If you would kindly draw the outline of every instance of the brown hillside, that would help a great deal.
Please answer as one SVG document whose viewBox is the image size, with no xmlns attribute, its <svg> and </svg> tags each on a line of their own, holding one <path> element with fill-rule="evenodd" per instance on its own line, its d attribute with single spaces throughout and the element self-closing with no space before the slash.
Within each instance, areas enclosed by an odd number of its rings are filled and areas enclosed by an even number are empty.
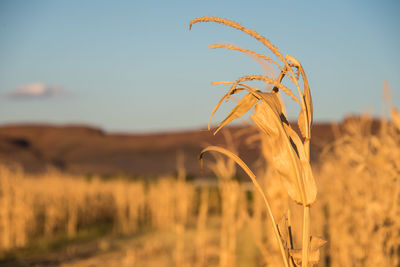
<svg viewBox="0 0 400 267">
<path fill-rule="evenodd" d="M 195 176 L 201 175 L 197 159 L 197 155 L 206 144 L 224 144 L 224 138 L 222 134 L 212 135 L 209 131 L 203 130 L 188 131 L 184 132 L 135 135 L 108 134 L 99 129 L 83 126 L 23 125 L 5 125 L 0 128 L 0 162 L 7 165 L 14 164 L 21 165 L 27 172 L 43 172 L 48 166 L 72 173 L 107 175 L 125 174 L 136 176 L 155 176 L 174 173 L 176 168 L 176 157 L 177 151 L 183 151 L 185 156 L 185 165 L 189 174 Z M 312 150 L 313 160 L 317 159 L 322 145 L 333 138 L 330 124 L 315 124 L 313 128 L 313 137 Z M 258 159 L 258 152 L 256 148 L 252 148 L 243 145 L 238 148 L 240 155 L 250 166 Z M 229 128 L 234 135 L 243 128 Z M 243 143 L 243 136 L 239 143 Z"/>
</svg>

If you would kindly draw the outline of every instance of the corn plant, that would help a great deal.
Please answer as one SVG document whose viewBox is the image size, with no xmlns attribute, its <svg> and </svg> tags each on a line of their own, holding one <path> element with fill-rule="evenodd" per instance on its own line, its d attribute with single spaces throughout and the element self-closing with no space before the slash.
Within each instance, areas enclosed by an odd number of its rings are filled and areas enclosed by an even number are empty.
<svg viewBox="0 0 400 267">
<path fill-rule="evenodd" d="M 223 127 L 229 124 L 249 111 L 254 105 L 255 111 L 251 118 L 257 127 L 266 135 L 273 144 L 271 154 L 273 165 L 280 175 L 287 192 L 291 199 L 303 207 L 302 249 L 294 249 L 292 240 L 287 240 L 289 237 L 282 234 L 273 216 L 269 202 L 252 171 L 239 157 L 229 150 L 215 146 L 209 146 L 202 150 L 199 157 L 201 163 L 204 153 L 211 151 L 219 152 L 227 156 L 237 163 L 248 175 L 263 198 L 268 214 L 273 226 L 275 236 L 279 246 L 283 262 L 286 267 L 293 266 L 299 266 L 306 267 L 317 263 L 319 258 L 319 248 L 326 242 L 310 235 L 310 207 L 316 200 L 317 190 L 310 163 L 310 150 L 311 128 L 313 117 L 313 106 L 308 82 L 303 67 L 297 59 L 288 55 L 284 55 L 264 37 L 256 32 L 230 20 L 216 17 L 201 17 L 190 21 L 190 30 L 192 25 L 201 22 L 214 22 L 234 28 L 243 32 L 258 40 L 277 58 L 273 59 L 269 56 L 236 46 L 228 44 L 209 46 L 213 48 L 224 48 L 241 52 L 273 65 L 281 71 L 277 79 L 263 75 L 247 75 L 240 77 L 235 82 L 213 82 L 214 85 L 221 84 L 230 86 L 228 92 L 222 97 L 213 110 L 208 125 L 210 130 L 211 120 L 223 101 L 227 101 L 231 96 L 242 91 L 246 93 L 243 97 L 214 131 L 214 135 Z M 284 113 L 284 106 L 279 96 L 280 90 L 292 98 L 300 107 L 300 111 L 297 122 L 301 132 L 300 136 L 293 130 Z M 246 83 L 255 80 L 261 81 L 273 86 L 272 92 L 264 92 Z M 297 90 L 297 95 L 293 93 L 291 89 L 282 83 L 285 76 Z"/>
</svg>

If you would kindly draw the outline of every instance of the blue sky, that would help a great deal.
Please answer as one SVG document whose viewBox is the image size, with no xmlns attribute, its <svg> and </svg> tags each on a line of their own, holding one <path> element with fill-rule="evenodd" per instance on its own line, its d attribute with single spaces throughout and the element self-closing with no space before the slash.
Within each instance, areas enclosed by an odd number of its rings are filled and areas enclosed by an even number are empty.
<svg viewBox="0 0 400 267">
<path fill-rule="evenodd" d="M 112 131 L 140 132 L 177 130 L 204 127 L 213 107 L 226 90 L 223 86 L 211 86 L 209 82 L 217 80 L 233 80 L 246 74 L 263 74 L 262 68 L 249 58 L 234 51 L 208 49 L 208 44 L 224 41 L 263 53 L 268 53 L 257 41 L 238 31 L 221 25 L 209 23 L 194 25 L 192 31 L 188 30 L 189 20 L 202 16 L 217 16 L 232 19 L 264 35 L 285 54 L 290 54 L 300 60 L 307 73 L 314 102 L 316 121 L 341 120 L 347 114 L 369 111 L 377 116 L 381 113 L 382 85 L 385 79 L 389 82 L 396 107 L 400 106 L 400 51 L 400 2 L 396 1 L 31 1 L 13 1 L 0 1 L 0 124 L 30 122 L 63 123 L 86 123 Z M 214 122 L 218 122 L 232 106 L 228 104 L 218 113 Z M 287 102 L 289 116 L 294 119 L 297 111 L 292 102 Z M 28 97 L 14 97 L 31 91 Z"/>
</svg>

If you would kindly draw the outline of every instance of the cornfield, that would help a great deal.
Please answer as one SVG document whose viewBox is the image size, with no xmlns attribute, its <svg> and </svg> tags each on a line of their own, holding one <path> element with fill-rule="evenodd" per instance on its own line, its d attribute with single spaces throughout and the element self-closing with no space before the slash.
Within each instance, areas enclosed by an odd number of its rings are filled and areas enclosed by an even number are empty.
<svg viewBox="0 0 400 267">
<path fill-rule="evenodd" d="M 97 225 L 106 225 L 109 229 L 109 234 L 134 239 L 133 245 L 124 247 L 124 253 L 111 262 L 101 261 L 108 266 L 288 266 L 400 266 L 400 114 L 389 102 L 390 120 L 383 116 L 376 132 L 372 126 L 374 119 L 366 115 L 346 121 L 342 126 L 334 127 L 335 139 L 323 148 L 322 156 L 316 164 L 310 164 L 310 148 L 313 111 L 310 88 L 303 67 L 296 58 L 283 54 L 265 38 L 235 22 L 214 17 L 201 17 L 191 21 L 190 26 L 202 22 L 215 22 L 240 30 L 261 42 L 276 59 L 231 44 L 214 44 L 210 48 L 225 48 L 243 53 L 278 69 L 281 73 L 276 79 L 263 75 L 245 75 L 232 82 L 212 82 L 219 85 L 228 85 L 229 89 L 212 112 L 212 117 L 224 101 L 239 93 L 246 93 L 213 133 L 225 134 L 226 147 L 208 146 L 200 154 L 200 160 L 205 159 L 205 168 L 209 168 L 215 173 L 216 183 L 191 182 L 186 179 L 183 154 L 178 154 L 177 176 L 167 176 L 151 181 L 126 179 L 120 176 L 110 179 L 72 175 L 52 170 L 40 175 L 28 174 L 18 168 L 0 166 L 0 257 L 18 249 L 34 246 L 37 240 L 53 241 L 63 235 L 72 240 L 83 231 Z M 256 127 L 247 128 L 247 144 L 255 144 L 261 152 L 260 165 L 254 172 L 240 159 L 235 141 L 237 137 L 224 127 L 249 112 Z M 287 117 L 280 93 L 288 94 L 301 109 L 296 123 L 301 131 L 296 132 Z M 272 85 L 272 91 L 265 92 L 246 83 L 255 80 Z M 239 165 L 249 177 L 249 182 L 238 182 L 235 163 Z M 91 262 L 69 261 L 71 265 L 90 266 Z M 98 245 L 104 254 L 109 248 L 100 239 Z"/>
</svg>

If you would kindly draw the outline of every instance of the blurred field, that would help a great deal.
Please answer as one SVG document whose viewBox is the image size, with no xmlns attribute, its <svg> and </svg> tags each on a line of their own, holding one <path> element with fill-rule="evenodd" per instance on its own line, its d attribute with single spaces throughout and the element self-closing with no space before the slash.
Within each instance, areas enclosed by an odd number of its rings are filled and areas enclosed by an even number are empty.
<svg viewBox="0 0 400 267">
<path fill-rule="evenodd" d="M 208 157 L 208 164 L 218 178 L 203 180 L 187 180 L 184 155 L 180 153 L 177 158 L 176 176 L 160 176 L 156 179 L 133 179 L 125 176 L 111 177 L 72 175 L 53 168 L 38 174 L 27 173 L 16 167 L 0 167 L 0 265 L 5 266 L 280 266 L 280 261 L 277 246 L 273 238 L 270 222 L 267 220 L 263 204 L 250 183 L 242 181 L 238 183 L 236 171 L 227 159 Z M 373 120 L 367 116 L 349 119 L 340 126 L 331 128 L 334 138 L 323 146 L 319 159 L 313 166 L 319 190 L 318 200 L 311 209 L 313 235 L 324 237 L 329 242 L 322 250 L 319 266 L 400 266 L 400 131 L 399 126 L 385 120 L 380 121 L 378 129 Z M 300 211 L 288 198 L 274 170 L 266 167 L 261 156 L 258 178 L 271 202 L 275 218 L 285 218 L 289 208 L 293 219 Z M 296 234 L 302 232 L 295 230 L 295 248 L 301 240 Z M 301 228 L 301 222 L 292 221 L 294 229 Z M 227 146 L 233 145 L 227 138 Z"/>
</svg>

